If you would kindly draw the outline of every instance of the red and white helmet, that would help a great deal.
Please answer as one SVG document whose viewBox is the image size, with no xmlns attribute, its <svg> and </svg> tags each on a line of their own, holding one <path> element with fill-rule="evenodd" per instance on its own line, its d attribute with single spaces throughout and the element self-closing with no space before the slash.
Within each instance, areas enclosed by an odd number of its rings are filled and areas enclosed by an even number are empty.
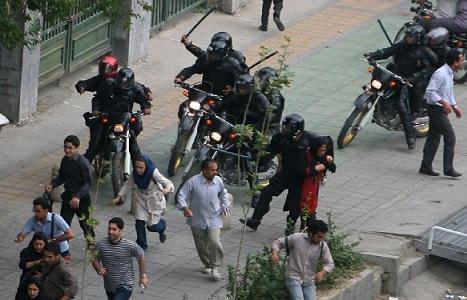
<svg viewBox="0 0 467 300">
<path fill-rule="evenodd" d="M 115 78 L 117 75 L 118 68 L 119 62 L 118 64 L 118 59 L 111 55 L 107 55 L 103 57 L 102 57 L 99 63 L 99 67 L 98 71 L 100 76 L 105 79 L 110 78 Z"/>
</svg>

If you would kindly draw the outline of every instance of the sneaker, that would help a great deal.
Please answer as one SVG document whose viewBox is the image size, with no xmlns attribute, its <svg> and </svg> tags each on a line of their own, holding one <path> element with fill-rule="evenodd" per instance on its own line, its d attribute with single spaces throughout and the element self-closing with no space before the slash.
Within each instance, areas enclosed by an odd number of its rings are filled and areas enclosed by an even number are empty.
<svg viewBox="0 0 467 300">
<path fill-rule="evenodd" d="M 279 31 L 284 31 L 285 29 L 285 27 L 280 18 L 280 17 L 275 16 L 274 18 L 273 16 L 273 21 L 275 22 L 277 27 Z"/>
<path fill-rule="evenodd" d="M 208 267 L 206 267 L 202 270 L 201 271 L 202 273 L 207 275 L 211 275 L 212 271 L 212 269 Z"/>
<path fill-rule="evenodd" d="M 167 235 L 163 233 L 159 234 L 159 239 L 161 243 L 164 243 L 166 241 Z"/>
<path fill-rule="evenodd" d="M 211 273 L 211 279 L 215 281 L 219 281 L 221 278 L 221 274 L 217 268 L 212 268 Z"/>
<path fill-rule="evenodd" d="M 268 30 L 267 26 L 261 25 L 259 26 L 259 30 L 263 31 L 267 31 Z"/>
</svg>

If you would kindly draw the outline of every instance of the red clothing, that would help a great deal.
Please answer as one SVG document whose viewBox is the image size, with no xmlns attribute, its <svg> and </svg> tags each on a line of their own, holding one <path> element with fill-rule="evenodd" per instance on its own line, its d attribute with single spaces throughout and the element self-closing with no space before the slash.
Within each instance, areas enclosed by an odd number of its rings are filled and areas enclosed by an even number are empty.
<svg viewBox="0 0 467 300">
<path fill-rule="evenodd" d="M 306 212 L 309 214 L 315 214 L 318 203 L 319 187 L 324 171 L 316 172 L 314 168 L 318 163 L 312 159 L 312 156 L 309 150 L 307 150 L 307 167 L 305 171 L 306 175 L 303 181 L 302 185 L 302 189 L 300 199 L 300 215 L 302 215 Z"/>
</svg>

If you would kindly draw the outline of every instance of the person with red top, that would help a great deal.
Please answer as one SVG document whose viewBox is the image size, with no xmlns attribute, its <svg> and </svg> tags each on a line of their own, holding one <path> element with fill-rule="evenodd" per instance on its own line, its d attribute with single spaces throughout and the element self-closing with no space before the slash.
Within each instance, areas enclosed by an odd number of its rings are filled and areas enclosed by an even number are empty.
<svg viewBox="0 0 467 300">
<path fill-rule="evenodd" d="M 309 148 L 305 150 L 306 162 L 306 166 L 304 172 L 304 177 L 301 183 L 301 191 L 299 200 L 288 197 L 287 198 L 284 208 L 289 211 L 287 233 L 290 234 L 294 232 L 296 220 L 300 217 L 301 222 L 300 229 L 304 229 L 307 219 L 316 219 L 316 210 L 318 205 L 319 187 L 326 175 L 326 171 L 328 170 L 334 173 L 336 168 L 333 155 L 333 142 L 330 136 L 317 136 L 312 139 Z"/>
</svg>

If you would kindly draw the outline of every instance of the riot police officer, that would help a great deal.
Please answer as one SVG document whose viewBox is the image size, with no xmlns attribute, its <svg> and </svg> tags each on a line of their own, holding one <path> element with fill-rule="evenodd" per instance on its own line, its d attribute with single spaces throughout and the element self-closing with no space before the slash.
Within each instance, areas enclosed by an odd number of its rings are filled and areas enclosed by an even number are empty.
<svg viewBox="0 0 467 300">
<path fill-rule="evenodd" d="M 450 35 L 448 29 L 441 27 L 437 27 L 439 28 L 432 29 L 426 36 L 425 44 L 436 54 L 438 60 L 436 65 L 434 66 L 436 69 L 440 67 L 445 64 L 445 55 L 449 52 L 450 48 L 447 44 Z"/>
<path fill-rule="evenodd" d="M 388 67 L 388 69 L 393 69 L 392 71 L 406 78 L 411 82 L 413 86 L 410 90 L 411 96 L 411 103 L 416 111 L 422 108 L 424 91 L 429 77 L 433 71 L 433 67 L 437 62 L 436 56 L 430 49 L 423 45 L 425 30 L 419 25 L 415 25 L 408 28 L 405 36 L 402 41 L 393 45 L 393 46 L 365 54 L 370 60 L 376 60 L 385 59 L 391 56 L 394 56 L 394 65 Z M 398 93 L 394 96 L 395 105 L 402 122 L 409 151 L 415 148 L 416 136 L 412 121 L 412 117 L 409 113 L 403 97 Z"/>
<path fill-rule="evenodd" d="M 233 45 L 232 38 L 230 34 L 226 32 L 219 32 L 214 34 L 211 39 L 211 43 L 217 41 L 221 41 L 226 43 L 227 47 L 227 56 L 237 60 L 240 64 L 244 72 L 248 72 L 248 67 L 246 64 L 246 57 L 238 50 L 233 49 Z M 191 42 L 185 34 L 181 39 L 181 43 L 183 43 L 188 51 L 198 58 L 207 53 L 206 51 L 195 45 Z"/>
<path fill-rule="evenodd" d="M 151 114 L 151 104 L 135 84 L 135 76 L 133 70 L 129 68 L 123 68 L 118 71 L 117 77 L 113 79 L 106 79 L 99 87 L 96 95 L 93 100 L 92 107 L 93 115 L 98 115 L 102 112 L 131 112 L 133 108 L 134 102 L 138 103 L 145 114 Z M 100 144 L 103 138 L 104 128 L 102 124 L 96 122 L 97 124 L 91 135 L 89 145 L 84 155 L 91 162 L 99 150 Z M 135 137 L 143 130 L 142 121 L 139 117 L 134 124 L 130 124 L 130 152 L 132 157 L 136 157 L 140 156 L 140 150 Z"/>
<path fill-rule="evenodd" d="M 240 219 L 240 223 L 246 223 L 249 228 L 256 230 L 260 224 L 263 216 L 269 212 L 271 199 L 280 195 L 283 191 L 288 190 L 288 198 L 299 202 L 302 181 L 305 174 L 306 162 L 306 151 L 311 145 L 312 139 L 317 135 L 304 130 L 304 119 L 299 114 L 290 114 L 283 119 L 281 131 L 273 136 L 270 143 L 265 151 L 271 156 L 280 155 L 282 159 L 282 168 L 269 180 L 269 185 L 262 189 L 259 198 L 255 195 L 252 200 L 252 206 L 254 206 L 254 211 L 251 218 L 244 219 Z"/>
<path fill-rule="evenodd" d="M 269 104 L 265 95 L 255 89 L 254 77 L 249 74 L 243 74 L 238 76 L 235 82 L 235 93 L 225 98 L 215 110 L 218 111 L 224 111 L 229 115 L 235 118 L 237 124 L 242 124 L 244 119 L 246 119 L 244 123 L 254 125 L 256 129 L 261 130 L 265 123 L 267 111 Z"/>
<path fill-rule="evenodd" d="M 216 41 L 210 43 L 205 54 L 201 55 L 192 66 L 183 69 L 175 78 L 174 83 L 181 83 L 195 74 L 203 74 L 202 82 L 203 80 L 202 89 L 204 90 L 219 95 L 227 95 L 231 93 L 233 89 L 235 78 L 242 73 L 242 69 L 238 61 L 228 56 L 228 45 L 223 41 Z"/>
<path fill-rule="evenodd" d="M 271 82 L 273 78 L 277 76 L 276 70 L 270 67 L 265 67 L 257 71 L 255 77 L 255 81 L 258 88 L 267 98 L 269 103 L 272 107 L 269 123 L 269 126 L 275 134 L 279 130 L 283 112 L 285 104 L 285 100 L 280 90 L 276 88 L 271 86 Z"/>
</svg>

